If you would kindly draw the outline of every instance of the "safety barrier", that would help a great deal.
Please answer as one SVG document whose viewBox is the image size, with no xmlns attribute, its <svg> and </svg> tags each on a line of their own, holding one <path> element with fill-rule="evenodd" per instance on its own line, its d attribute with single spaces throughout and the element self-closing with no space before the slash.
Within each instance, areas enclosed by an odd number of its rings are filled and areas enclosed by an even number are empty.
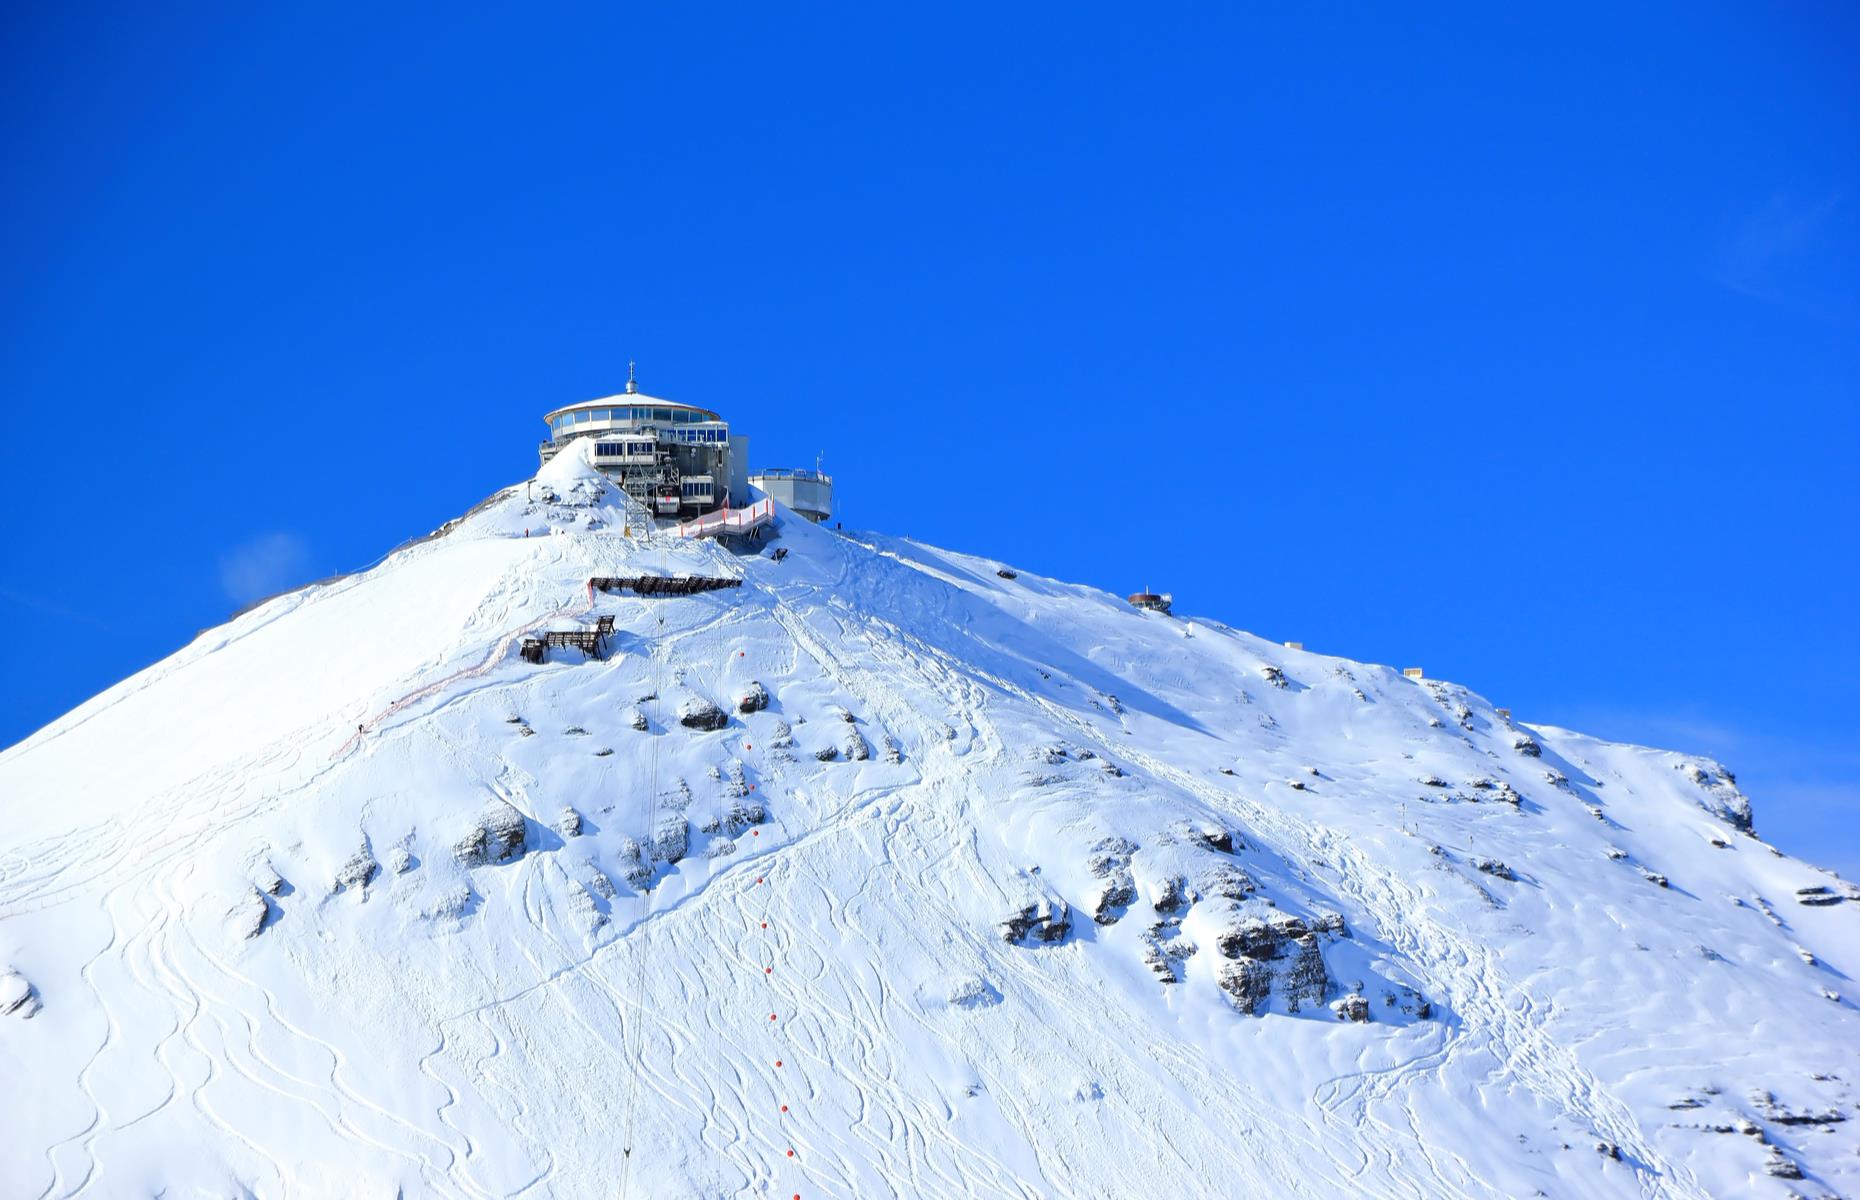
<svg viewBox="0 0 1860 1200">
<path fill-rule="evenodd" d="M 725 508 L 680 523 L 677 528 L 679 537 L 700 537 L 724 535 L 741 535 L 772 522 L 775 516 L 773 499 L 765 499 L 743 508 L 733 509 Z"/>
</svg>

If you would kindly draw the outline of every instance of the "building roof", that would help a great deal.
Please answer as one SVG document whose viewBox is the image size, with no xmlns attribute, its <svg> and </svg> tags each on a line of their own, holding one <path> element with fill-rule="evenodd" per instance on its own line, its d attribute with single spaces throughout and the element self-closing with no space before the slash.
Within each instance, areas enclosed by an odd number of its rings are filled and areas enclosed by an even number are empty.
<svg viewBox="0 0 1860 1200">
<path fill-rule="evenodd" d="M 647 395 L 639 392 L 624 392 L 605 397 L 571 404 L 550 411 L 544 415 L 544 421 L 551 421 L 560 414 L 578 410 L 629 407 L 657 407 L 688 410 L 703 413 L 708 420 L 721 421 L 722 417 L 717 412 L 698 406 Z"/>
</svg>

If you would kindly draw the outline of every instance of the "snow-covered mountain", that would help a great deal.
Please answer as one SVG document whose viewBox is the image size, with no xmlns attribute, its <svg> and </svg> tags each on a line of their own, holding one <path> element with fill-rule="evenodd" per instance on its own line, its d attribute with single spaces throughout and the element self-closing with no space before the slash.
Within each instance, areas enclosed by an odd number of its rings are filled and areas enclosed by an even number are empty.
<svg viewBox="0 0 1860 1200">
<path fill-rule="evenodd" d="M 0 1194 L 128 1196 L 1756 1196 L 1860 1194 L 1859 891 L 1761 842 L 1733 777 L 1717 763 L 1513 722 L 1467 688 L 1268 642 L 1199 617 L 1140 612 L 1106 594 L 903 540 L 782 522 L 783 561 L 657 535 L 573 452 L 371 571 L 280 597 L 232 620 L 0 756 Z M 589 578 L 645 573 L 740 576 L 741 587 L 660 600 L 590 590 Z M 557 649 L 539 666 L 518 655 L 520 634 L 587 625 L 615 618 L 605 661 Z"/>
</svg>

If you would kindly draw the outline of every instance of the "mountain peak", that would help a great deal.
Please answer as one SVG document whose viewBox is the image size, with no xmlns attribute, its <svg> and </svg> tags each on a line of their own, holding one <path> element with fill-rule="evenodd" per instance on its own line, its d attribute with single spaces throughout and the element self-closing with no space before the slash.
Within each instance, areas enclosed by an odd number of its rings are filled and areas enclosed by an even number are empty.
<svg viewBox="0 0 1860 1200">
<path fill-rule="evenodd" d="M 1737 781 L 1717 763 L 1519 722 L 1467 687 L 1262 640 L 1194 615 L 1142 611 L 1108 594 L 902 539 L 821 529 L 784 511 L 752 554 L 661 529 L 594 468 L 585 438 L 443 531 L 369 570 L 261 604 L 0 756 L 9 851 L 0 862 L 0 1050 L 32 1090 L 12 1090 L 5 1191 L 67 1195 L 102 1180 L 122 1191 L 843 1195 L 1777 1195 L 1799 1174 L 1828 1190 L 1853 1189 L 1860 1027 L 1842 986 L 1860 967 L 1860 891 L 1759 841 Z M 642 575 L 713 577 L 737 585 L 670 597 L 593 586 Z"/>
</svg>

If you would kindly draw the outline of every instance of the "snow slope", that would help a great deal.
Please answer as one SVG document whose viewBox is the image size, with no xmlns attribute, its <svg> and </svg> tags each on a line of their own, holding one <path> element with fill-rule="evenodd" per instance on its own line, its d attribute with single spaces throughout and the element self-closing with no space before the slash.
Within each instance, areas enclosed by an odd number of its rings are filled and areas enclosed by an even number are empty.
<svg viewBox="0 0 1860 1200">
<path fill-rule="evenodd" d="M 782 563 L 642 534 L 640 517 L 573 453 L 366 574 L 283 596 L 237 618 L 0 755 L 0 982 L 0 1195 L 343 1196 L 1760 1196 L 1860 1194 L 1860 1033 L 1848 976 L 1860 971 L 1860 891 L 1759 841 L 1734 781 L 1717 763 L 1511 722 L 1466 688 L 1269 643 L 1202 618 L 1139 613 L 1108 595 L 910 542 L 781 522 Z M 592 575 L 737 575 L 743 587 L 669 600 L 589 592 Z M 588 623 L 616 618 L 607 661 L 558 650 L 536 667 L 515 652 L 522 632 Z"/>
</svg>

